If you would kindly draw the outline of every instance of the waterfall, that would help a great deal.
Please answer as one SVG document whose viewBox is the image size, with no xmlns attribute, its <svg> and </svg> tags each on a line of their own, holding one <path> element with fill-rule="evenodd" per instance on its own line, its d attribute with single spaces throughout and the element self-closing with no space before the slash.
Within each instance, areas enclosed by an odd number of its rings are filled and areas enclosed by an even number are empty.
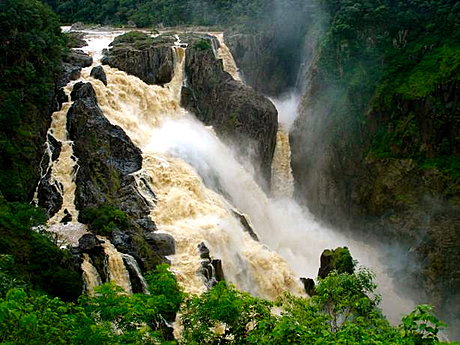
<svg viewBox="0 0 460 345">
<path fill-rule="evenodd" d="M 218 58 L 222 60 L 224 69 L 227 72 L 236 80 L 241 81 L 242 79 L 235 61 L 232 54 L 230 50 L 224 41 L 223 33 L 209 33 L 214 36 L 218 39 L 219 43 L 219 47 L 217 53 Z"/>
<path fill-rule="evenodd" d="M 176 240 L 176 255 L 172 257 L 172 268 L 176 273 L 179 281 L 188 292 L 199 293 L 207 289 L 198 273 L 201 266 L 198 245 L 203 241 L 210 250 L 213 257 L 222 259 L 223 268 L 227 279 L 242 289 L 264 297 L 274 298 L 287 289 L 299 294 L 302 290 L 297 278 L 282 258 L 262 244 L 255 241 L 245 232 L 240 220 L 235 217 L 228 201 L 205 186 L 202 179 L 192 167 L 182 160 L 158 151 L 152 140 L 156 136 L 155 131 L 168 121 L 189 118 L 186 111 L 180 107 L 180 93 L 184 77 L 183 67 L 185 50 L 179 47 L 174 47 L 177 62 L 173 80 L 163 87 L 146 84 L 137 78 L 110 67 L 104 66 L 108 81 L 107 87 L 97 80 L 92 80 L 99 105 L 110 122 L 123 128 L 136 145 L 143 150 L 143 170 L 150 176 L 157 199 L 156 207 L 152 210 L 152 216 L 160 231 L 171 234 Z M 206 132 L 213 133 L 210 129 L 200 125 Z"/>
<path fill-rule="evenodd" d="M 109 86 L 89 76 L 90 69 L 82 70 L 82 79 L 91 82 L 95 90 L 99 105 L 110 122 L 121 127 L 143 152 L 143 169 L 135 174 L 139 177 L 140 193 L 154 205 L 151 216 L 160 231 L 172 235 L 176 241 L 176 254 L 171 257 L 172 269 L 186 292 L 198 293 L 207 289 L 200 276 L 201 260 L 197 245 L 204 242 L 213 258 L 221 259 L 226 279 L 241 289 L 263 297 L 274 298 L 286 290 L 300 294 L 302 290 L 298 280 L 299 276 L 316 277 L 321 252 L 326 248 L 348 245 L 355 258 L 375 271 L 383 296 L 384 305 L 392 304 L 384 310 L 397 317 L 409 303 L 395 295 L 391 277 L 381 262 L 383 254 L 371 245 L 350 239 L 321 224 L 306 210 L 300 207 L 292 198 L 292 175 L 290 171 L 290 154 L 288 133 L 296 112 L 296 97 L 274 101 L 279 113 L 280 125 L 273 168 L 274 176 L 273 197 L 269 197 L 260 189 L 250 171 L 240 164 L 234 152 L 220 141 L 211 128 L 206 127 L 180 106 L 180 93 L 184 78 L 185 49 L 175 46 L 176 66 L 173 80 L 165 86 L 147 85 L 138 78 L 104 65 Z M 104 250 L 108 256 L 107 265 L 110 278 L 127 291 L 131 290 L 128 273 L 122 259 L 127 257 L 117 252 L 111 243 L 104 239 Z M 95 34 L 93 38 L 97 43 L 85 49 L 97 58 L 113 38 L 112 33 L 100 38 Z M 247 215 L 261 242 L 255 241 L 245 230 L 240 218 L 235 216 L 234 209 Z M 238 71 L 231 54 L 225 52 L 225 45 L 221 43 L 221 56 L 225 69 L 231 74 Z M 90 262 L 84 258 L 86 272 L 90 272 Z M 156 201 L 152 195 L 151 190 L 155 191 Z M 66 191 L 72 195 L 72 188 Z"/>
<path fill-rule="evenodd" d="M 84 253 L 83 256 L 83 261 L 81 265 L 81 266 L 83 273 L 84 289 L 90 294 L 94 293 L 93 292 L 95 287 L 102 284 L 102 281 L 100 276 L 97 270 L 92 263 L 90 258 L 88 254 Z"/>
<path fill-rule="evenodd" d="M 104 250 L 106 257 L 106 264 L 105 266 L 107 270 L 109 280 L 122 288 L 125 292 L 130 293 L 132 292 L 131 284 L 129 274 L 125 266 L 123 259 L 123 255 L 119 252 L 118 252 L 114 246 L 110 241 L 103 237 L 98 237 Z"/>
<path fill-rule="evenodd" d="M 272 163 L 272 169 L 271 192 L 273 197 L 278 198 L 284 197 L 289 198 L 293 196 L 294 188 L 294 180 L 291 167 L 291 153 L 289 139 L 289 134 L 282 124 L 280 124 L 278 130 L 275 150 Z"/>
<path fill-rule="evenodd" d="M 135 273 L 138 280 L 140 281 L 142 288 L 143 293 L 148 294 L 149 294 L 148 288 L 148 284 L 143 276 L 139 266 L 135 258 L 128 254 L 121 254 L 122 257 L 126 265 Z"/>
</svg>

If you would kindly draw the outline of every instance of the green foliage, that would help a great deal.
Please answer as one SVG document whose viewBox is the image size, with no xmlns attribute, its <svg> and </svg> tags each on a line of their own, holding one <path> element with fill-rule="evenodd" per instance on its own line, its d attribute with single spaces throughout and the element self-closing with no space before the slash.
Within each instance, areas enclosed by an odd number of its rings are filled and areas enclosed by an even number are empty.
<svg viewBox="0 0 460 345">
<path fill-rule="evenodd" d="M 42 210 L 26 204 L 14 203 L 8 203 L 0 195 L 0 254 L 8 254 L 2 257 L 0 274 L 8 276 L 8 280 L 15 286 L 22 286 L 22 280 L 28 283 L 34 288 L 62 298 L 66 300 L 77 298 L 81 291 L 81 277 L 74 269 L 71 254 L 66 250 L 61 250 L 47 237 L 33 230 L 32 227 L 39 227 L 43 225 L 46 218 Z"/>
<path fill-rule="evenodd" d="M 344 91 L 345 101 L 337 100 L 332 103 L 331 109 L 337 125 L 331 131 L 335 137 L 345 137 L 362 147 L 362 142 L 370 141 L 369 154 L 372 158 L 413 158 L 424 168 L 426 160 L 434 161 L 441 157 L 458 158 L 458 140 L 452 128 L 458 128 L 458 117 L 455 113 L 458 103 L 455 98 L 455 86 L 460 78 L 460 2 L 448 0 L 416 0 L 412 1 L 398 0 L 352 0 L 343 1 L 333 0 L 321 0 L 322 4 L 330 16 L 327 30 L 321 40 L 320 71 L 324 84 Z M 445 166 L 440 170 L 449 177 L 455 177 L 452 170 Z M 331 94 L 327 93 L 325 98 L 332 99 Z"/>
<path fill-rule="evenodd" d="M 409 315 L 402 317 L 402 323 L 400 326 L 403 336 L 414 339 L 416 344 L 434 344 L 438 342 L 438 334 L 441 329 L 446 327 L 447 325 L 440 321 L 432 314 L 433 308 L 428 305 L 419 305 Z"/>
<path fill-rule="evenodd" d="M 109 206 L 105 206 L 98 208 L 89 208 L 82 211 L 80 215 L 80 219 L 83 223 L 87 223 L 90 229 L 95 232 L 102 235 L 107 235 L 112 233 L 116 229 L 126 229 L 129 225 L 129 220 L 127 215 L 122 211 L 116 208 Z"/>
<path fill-rule="evenodd" d="M 175 344 L 165 321 L 173 321 L 180 304 L 183 303 L 180 310 L 183 330 L 179 344 L 274 344 L 334 344 L 423 345 L 440 344 L 437 333 L 446 326 L 433 316 L 431 307 L 422 305 L 403 318 L 400 326 L 394 327 L 389 324 L 378 309 L 378 297 L 374 293 L 373 274 L 362 269 L 353 274 L 334 272 L 318 284 L 318 294 L 308 299 L 285 294 L 273 303 L 239 291 L 231 285 L 221 282 L 200 296 L 190 296 L 183 302 L 184 295 L 178 287 L 174 276 L 165 265 L 147 274 L 150 294 L 126 294 L 121 288 L 109 283 L 96 287 L 94 296 L 82 296 L 77 304 L 65 303 L 56 298 L 26 292 L 20 289 L 11 289 L 5 298 L 0 298 L 0 342 L 7 344 L 119 344 Z"/>
<path fill-rule="evenodd" d="M 378 307 L 379 296 L 374 293 L 373 275 L 364 268 L 353 274 L 332 272 L 327 278 L 319 281 L 317 288 L 317 295 L 307 299 L 286 294 L 274 303 L 259 299 L 238 291 L 232 286 L 221 282 L 210 290 L 199 297 L 194 295 L 186 301 L 181 310 L 182 322 L 184 329 L 181 344 L 321 344 L 327 345 L 340 344 L 377 344 L 381 345 L 398 344 L 439 344 L 437 333 L 444 325 L 437 320 L 426 306 L 419 306 L 415 311 L 404 318 L 402 326 L 394 327 L 389 324 Z"/>
<path fill-rule="evenodd" d="M 88 23 L 113 24 L 117 25 L 126 24 L 131 21 L 139 27 L 166 26 L 172 26 L 188 24 L 203 25 L 225 25 L 239 23 L 247 23 L 258 18 L 273 6 L 272 1 L 254 0 L 247 1 L 211 0 L 147 0 L 140 2 L 133 0 L 107 0 L 103 1 L 89 0 L 45 0 L 61 17 L 62 21 L 66 23 L 73 23 L 78 21 Z M 288 2 L 297 2 L 292 0 Z"/>
<path fill-rule="evenodd" d="M 55 77 L 60 67 L 61 55 L 65 46 L 65 39 L 61 33 L 57 16 L 46 6 L 37 0 L 5 0 L 0 2 L 0 82 L 0 192 L 9 200 L 27 202 L 34 188 L 38 178 L 38 163 L 43 153 L 42 145 L 49 120 L 48 110 Z"/>
<path fill-rule="evenodd" d="M 181 311 L 182 323 L 184 328 L 183 337 L 183 343 L 188 344 L 219 344 L 230 343 L 227 339 L 233 339 L 232 343 L 237 344 L 246 344 L 245 339 L 253 329 L 258 327 L 258 321 L 265 322 L 270 318 L 270 302 L 259 299 L 235 289 L 235 287 L 228 285 L 224 282 L 220 282 L 209 291 L 200 296 L 193 296 L 187 300 Z"/>
<path fill-rule="evenodd" d="M 206 39 L 200 39 L 194 43 L 193 47 L 198 49 L 201 50 L 208 50 L 212 49 L 212 47 L 210 41 Z"/>
</svg>

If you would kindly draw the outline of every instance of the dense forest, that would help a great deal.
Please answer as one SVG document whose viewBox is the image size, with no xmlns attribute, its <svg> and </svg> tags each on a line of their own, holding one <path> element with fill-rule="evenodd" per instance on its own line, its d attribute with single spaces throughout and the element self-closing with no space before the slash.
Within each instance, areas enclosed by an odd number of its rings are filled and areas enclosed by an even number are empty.
<svg viewBox="0 0 460 345">
<path fill-rule="evenodd" d="M 50 123 L 49 114 L 55 110 L 52 101 L 61 72 L 61 61 L 68 51 L 66 36 L 61 33 L 60 25 L 78 22 L 155 28 L 178 25 L 203 25 L 240 26 L 246 32 L 254 29 L 254 22 L 266 26 L 274 12 L 283 12 L 285 5 L 302 16 L 310 6 L 300 0 L 283 1 L 177 0 L 45 0 L 46 5 L 37 0 L 5 0 L 0 3 L 0 176 L 0 344 L 302 344 L 394 344 L 423 345 L 440 344 L 439 333 L 446 325 L 435 318 L 431 306 L 421 305 L 403 318 L 398 326 L 391 326 L 381 312 L 373 274 L 366 269 L 355 267 L 347 272 L 335 271 L 323 279 L 319 278 L 314 295 L 307 299 L 286 294 L 273 302 L 251 296 L 222 281 L 200 296 L 186 295 L 165 264 L 145 274 L 150 294 L 126 294 L 112 283 L 99 286 L 93 295 L 81 294 L 82 282 L 68 249 L 60 249 L 54 238 L 44 231 L 46 217 L 44 211 L 30 205 L 38 177 L 43 138 Z M 450 195 L 458 193 L 460 143 L 457 128 L 450 126 L 460 114 L 435 98 L 440 86 L 458 83 L 460 76 L 460 3 L 454 0 L 347 0 L 320 0 L 313 5 L 322 7 L 320 25 L 327 25 L 321 37 L 320 48 L 323 53 L 318 61 L 322 79 L 340 88 L 337 116 L 346 115 L 343 128 L 361 133 L 368 124 L 375 124 L 375 135 L 369 141 L 368 156 L 378 158 L 394 157 L 413 158 L 423 168 L 439 168 L 453 186 Z M 438 114 L 427 136 L 424 119 L 402 111 L 401 102 L 428 98 Z M 181 315 L 181 339 L 174 340 L 171 327 L 177 312 Z"/>
</svg>

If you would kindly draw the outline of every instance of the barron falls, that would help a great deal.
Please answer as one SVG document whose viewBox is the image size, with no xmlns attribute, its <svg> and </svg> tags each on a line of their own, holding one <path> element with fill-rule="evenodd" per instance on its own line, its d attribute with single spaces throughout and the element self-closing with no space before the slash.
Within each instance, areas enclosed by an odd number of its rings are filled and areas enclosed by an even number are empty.
<svg viewBox="0 0 460 345">
<path fill-rule="evenodd" d="M 56 235 L 62 246 L 71 245 L 79 258 L 86 291 L 90 293 L 95 286 L 111 280 L 129 293 L 147 291 L 142 272 L 158 262 L 168 262 L 185 292 L 200 294 L 223 279 L 254 295 L 274 300 L 286 291 L 301 296 L 306 294 L 300 278 L 315 277 L 320 265 L 319 259 L 324 248 L 348 247 L 356 259 L 376 272 L 384 307 L 389 317 L 396 320 L 413 306 L 413 302 L 397 295 L 390 268 L 385 266 L 384 253 L 377 248 L 345 236 L 323 225 L 293 199 L 294 182 L 290 165 L 291 156 L 288 131 L 296 114 L 298 101 L 294 99 L 270 101 L 243 83 L 234 60 L 220 33 L 164 33 L 158 34 L 84 31 L 87 46 L 74 55 L 88 55 L 93 59 L 62 90 L 65 101 L 53 115 L 42 163 L 42 177 L 36 191 L 35 202 L 47 208 L 49 215 L 48 230 Z M 127 227 L 95 236 L 87 229 L 87 216 L 79 210 L 113 205 L 130 216 Z M 271 140 L 274 147 L 262 150 L 258 144 L 259 139 Z M 206 110 L 210 104 L 220 105 L 218 109 Z M 210 75 L 221 80 L 203 79 Z M 247 111 L 253 118 L 243 118 Z M 207 90 L 199 89 L 205 83 Z M 278 112 L 280 124 L 275 121 Z"/>
</svg>

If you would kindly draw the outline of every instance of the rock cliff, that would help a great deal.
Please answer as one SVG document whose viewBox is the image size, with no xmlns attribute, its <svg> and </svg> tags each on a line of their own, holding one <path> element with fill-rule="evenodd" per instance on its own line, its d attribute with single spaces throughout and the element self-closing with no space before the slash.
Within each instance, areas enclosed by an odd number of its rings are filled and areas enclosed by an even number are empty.
<svg viewBox="0 0 460 345">
<path fill-rule="evenodd" d="M 277 111 L 271 102 L 250 87 L 232 78 L 230 74 L 224 71 L 222 61 L 217 59 L 213 47 L 219 44 L 211 38 L 199 38 L 190 42 L 186 52 L 185 70 L 187 83 L 182 92 L 182 103 L 184 107 L 191 111 L 203 122 L 208 125 L 212 125 L 218 135 L 225 141 L 238 149 L 239 153 L 253 162 L 256 169 L 256 176 L 262 177 L 259 182 L 263 185 L 270 182 L 271 174 L 271 164 L 276 143 L 277 121 Z"/>
</svg>

